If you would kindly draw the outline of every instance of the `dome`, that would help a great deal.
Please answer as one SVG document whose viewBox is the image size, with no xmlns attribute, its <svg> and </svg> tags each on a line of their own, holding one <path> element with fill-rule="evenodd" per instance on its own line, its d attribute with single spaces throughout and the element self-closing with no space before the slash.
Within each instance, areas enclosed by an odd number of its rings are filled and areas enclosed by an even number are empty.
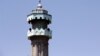
<svg viewBox="0 0 100 56">
<path fill-rule="evenodd" d="M 39 0 L 39 2 L 36 9 L 42 9 L 42 7 L 41 0 Z"/>
</svg>

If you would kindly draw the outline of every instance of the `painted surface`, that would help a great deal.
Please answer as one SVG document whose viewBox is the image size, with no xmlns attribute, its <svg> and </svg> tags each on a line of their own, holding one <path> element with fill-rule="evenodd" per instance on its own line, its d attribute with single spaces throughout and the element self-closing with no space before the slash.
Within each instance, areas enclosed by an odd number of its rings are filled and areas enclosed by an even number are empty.
<svg viewBox="0 0 100 56">
<path fill-rule="evenodd" d="M 35 35 L 40 35 L 47 36 L 51 37 L 52 35 L 51 36 L 51 31 L 50 31 L 46 29 L 41 29 L 43 28 L 39 29 L 38 28 L 34 29 L 30 30 L 32 31 L 28 30 L 27 36 L 29 37 Z"/>
</svg>

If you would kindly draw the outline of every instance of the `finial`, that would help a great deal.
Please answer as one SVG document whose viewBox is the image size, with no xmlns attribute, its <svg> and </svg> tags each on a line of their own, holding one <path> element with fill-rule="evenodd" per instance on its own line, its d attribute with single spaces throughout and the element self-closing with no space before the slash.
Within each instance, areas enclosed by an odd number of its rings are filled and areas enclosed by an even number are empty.
<svg viewBox="0 0 100 56">
<path fill-rule="evenodd" d="M 39 0 L 40 5 L 41 4 L 41 0 Z"/>
<path fill-rule="evenodd" d="M 41 9 L 42 7 L 41 0 L 39 0 L 39 5 L 38 3 L 37 9 Z"/>
</svg>

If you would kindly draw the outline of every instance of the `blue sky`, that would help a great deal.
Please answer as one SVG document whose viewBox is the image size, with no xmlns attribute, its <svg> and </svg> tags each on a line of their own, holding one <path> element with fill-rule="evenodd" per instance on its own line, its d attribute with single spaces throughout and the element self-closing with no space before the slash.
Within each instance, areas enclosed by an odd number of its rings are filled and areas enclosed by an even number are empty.
<svg viewBox="0 0 100 56">
<path fill-rule="evenodd" d="M 100 0 L 43 0 L 42 3 L 45 9 L 47 9 L 52 16 L 53 16 L 52 23 L 50 26 L 51 30 L 53 31 L 53 35 L 52 40 L 49 41 L 49 56 L 100 56 Z M 36 8 L 38 1 L 39 0 L 0 0 L 0 56 L 31 56 L 31 45 L 29 39 L 28 41 L 26 34 L 29 27 L 30 29 L 30 25 L 27 23 L 26 19 L 28 14 L 31 13 L 31 10 Z"/>
</svg>

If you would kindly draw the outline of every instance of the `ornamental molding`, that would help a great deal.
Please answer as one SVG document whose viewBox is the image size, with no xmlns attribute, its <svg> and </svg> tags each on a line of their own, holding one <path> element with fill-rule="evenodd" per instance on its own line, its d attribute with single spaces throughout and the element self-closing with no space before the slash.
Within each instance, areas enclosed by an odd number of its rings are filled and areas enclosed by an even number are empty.
<svg viewBox="0 0 100 56">
<path fill-rule="evenodd" d="M 47 36 L 51 37 L 52 33 L 52 31 L 48 29 L 42 29 L 44 28 L 39 29 L 38 28 L 34 29 L 29 29 L 27 33 L 27 36 L 30 37 L 36 35 L 34 36 L 38 35 L 36 36 L 40 35 Z"/>
<path fill-rule="evenodd" d="M 52 17 L 49 15 L 42 14 L 38 15 L 33 15 L 33 14 L 29 16 L 28 15 L 27 20 L 28 22 L 32 20 L 39 19 L 45 19 L 51 21 Z"/>
</svg>

